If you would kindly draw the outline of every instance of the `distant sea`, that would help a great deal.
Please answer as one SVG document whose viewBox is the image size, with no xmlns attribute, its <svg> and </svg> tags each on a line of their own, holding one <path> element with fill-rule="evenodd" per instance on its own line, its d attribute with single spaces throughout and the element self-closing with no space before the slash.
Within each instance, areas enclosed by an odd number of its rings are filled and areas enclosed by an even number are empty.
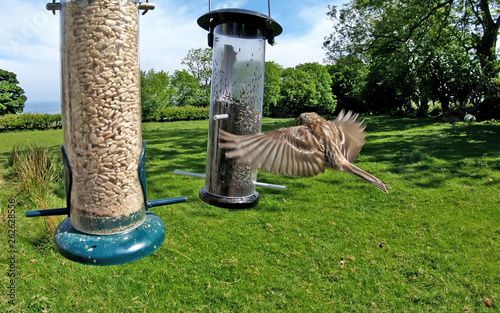
<svg viewBox="0 0 500 313">
<path fill-rule="evenodd" d="M 40 113 L 56 114 L 61 112 L 61 109 L 59 101 L 30 101 L 28 100 L 25 104 L 25 106 L 23 112 Z"/>
</svg>

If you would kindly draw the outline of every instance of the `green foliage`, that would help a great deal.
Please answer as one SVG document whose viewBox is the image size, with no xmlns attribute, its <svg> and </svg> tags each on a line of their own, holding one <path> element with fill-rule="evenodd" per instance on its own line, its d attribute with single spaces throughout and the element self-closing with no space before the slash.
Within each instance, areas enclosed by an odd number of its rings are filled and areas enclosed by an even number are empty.
<svg viewBox="0 0 500 313">
<path fill-rule="evenodd" d="M 429 103 L 439 101 L 444 115 L 458 107 L 474 111 L 483 104 L 487 106 L 493 102 L 486 99 L 495 93 L 491 89 L 492 81 L 500 72 L 495 49 L 500 25 L 500 20 L 495 17 L 500 8 L 498 1 L 438 1 L 431 3 L 416 0 L 404 1 L 375 1 L 353 0 L 339 8 L 330 5 L 328 15 L 335 23 L 334 30 L 324 43 L 328 56 L 333 63 L 347 56 L 359 57 L 367 65 L 369 70 L 362 95 L 367 111 L 391 113 L 397 112 L 425 114 L 429 108 Z M 489 113 L 491 117 L 500 116 L 499 111 Z"/>
<path fill-rule="evenodd" d="M 142 120 L 149 121 L 176 120 L 179 114 L 183 116 L 185 112 L 166 108 L 188 106 L 205 107 L 210 105 L 211 50 L 191 49 L 188 54 L 183 60 L 183 64 L 188 65 L 188 70 L 175 71 L 172 76 L 162 71 L 156 72 L 152 69 L 147 72 L 141 71 Z M 263 109 L 263 116 L 287 117 L 295 116 L 303 112 L 310 111 L 327 114 L 335 112 L 336 102 L 331 92 L 332 79 L 326 67 L 316 63 L 309 63 L 300 65 L 296 68 L 284 69 L 275 62 L 266 62 L 265 69 Z M 237 71 L 241 75 L 246 76 L 245 71 Z M 193 116 L 193 120 L 200 117 Z"/>
<path fill-rule="evenodd" d="M 307 73 L 301 70 L 292 68 L 287 68 L 282 71 L 280 89 L 280 95 L 277 106 L 271 108 L 273 116 L 282 117 L 295 117 L 304 112 L 316 111 L 319 101 L 315 88 L 315 84 L 313 78 Z"/>
<path fill-rule="evenodd" d="M 19 82 L 16 74 L 5 70 L 0 69 L 0 115 L 20 113 L 23 111 L 25 102 L 26 102 L 27 98 L 24 94 L 24 90 L 18 86 Z"/>
<path fill-rule="evenodd" d="M 187 106 L 185 105 L 204 107 L 209 106 L 210 102 L 210 89 L 206 86 L 202 86 L 198 80 L 187 72 L 185 69 L 181 71 L 175 71 L 173 76 L 171 78 L 171 83 L 174 90 L 174 95 L 172 99 L 173 104 L 177 106 Z"/>
<path fill-rule="evenodd" d="M 142 117 L 143 121 L 157 121 L 162 119 L 162 113 L 167 107 L 176 106 L 193 106 L 204 107 L 209 105 L 210 99 L 211 57 L 211 49 L 191 49 L 181 63 L 188 66 L 188 70 L 175 71 L 172 76 L 163 71 L 155 72 L 152 68 L 147 72 L 141 70 L 141 95 Z"/>
<path fill-rule="evenodd" d="M 33 113 L 27 112 L 29 113 L 15 114 L 8 114 L 0 117 L 0 130 L 12 130 L 35 129 L 42 130 L 52 128 L 61 128 L 61 115 L 60 113 L 52 115 L 46 114 Z"/>
<path fill-rule="evenodd" d="M 182 107 L 166 107 L 160 110 L 158 120 L 155 121 L 165 121 L 169 122 L 171 121 L 194 120 L 200 120 L 209 118 L 209 111 L 210 113 L 209 107 L 196 107 L 187 105 Z"/>
<path fill-rule="evenodd" d="M 204 112 L 202 108 L 195 110 L 191 108 L 181 109 L 177 107 L 190 106 L 204 107 L 209 105 L 209 95 L 206 88 L 201 86 L 199 82 L 186 71 L 175 71 L 173 75 L 169 75 L 163 71 L 156 72 L 152 69 L 147 72 L 141 71 L 141 80 L 142 120 L 147 121 L 178 120 L 175 116 L 183 116 L 180 120 L 187 119 L 184 114 L 194 113 L 193 119 L 200 119 L 200 112 Z M 175 113 L 164 113 L 166 112 L 177 112 Z"/>
<path fill-rule="evenodd" d="M 61 128 L 61 114 L 50 115 L 48 114 L 42 114 L 24 113 L 22 114 L 10 114 L 0 117 L 0 130 L 8 131 L 33 129 L 44 130 L 54 128 Z M 209 119 L 209 107 L 197 107 L 189 105 L 179 107 L 164 107 L 156 110 L 148 115 L 149 121 L 154 121 L 158 122 L 165 121 L 192 120 Z"/>
<path fill-rule="evenodd" d="M 211 80 L 212 68 L 212 49 L 208 48 L 203 49 L 199 48 L 197 49 L 190 49 L 187 55 L 183 58 L 181 63 L 188 67 L 188 71 L 203 87 L 209 88 Z"/>
<path fill-rule="evenodd" d="M 332 94 L 331 86 L 332 84 L 332 79 L 326 67 L 317 63 L 307 63 L 296 66 L 296 69 L 304 71 L 306 73 L 308 73 L 313 80 L 315 87 L 315 93 L 314 97 L 318 99 L 317 110 L 318 113 L 326 114 L 330 114 L 334 112 L 336 107 L 336 103 L 337 103 Z"/>
<path fill-rule="evenodd" d="M 299 65 L 294 68 L 289 68 L 283 69 L 278 65 L 271 62 L 266 62 L 266 73 L 264 91 L 264 115 L 276 117 L 295 117 L 301 113 L 306 112 L 317 112 L 321 114 L 330 114 L 334 112 L 336 107 L 336 101 L 333 96 L 331 91 L 332 79 L 326 67 L 317 63 L 308 63 Z"/>
<path fill-rule="evenodd" d="M 186 196 L 189 202 L 153 209 L 165 225 L 165 241 L 156 252 L 144 259 L 118 266 L 98 267 L 77 264 L 66 259 L 58 253 L 52 240 L 46 241 L 43 219 L 22 217 L 24 210 L 41 209 L 29 203 L 16 205 L 16 267 L 19 275 L 16 280 L 17 303 L 12 307 L 4 296 L 0 298 L 1 311 L 29 312 L 223 312 L 496 312 L 500 299 L 500 262 L 498 255 L 500 240 L 498 193 L 500 186 L 500 147 L 497 143 L 500 123 L 444 123 L 428 118 L 393 118 L 388 116 L 367 115 L 367 141 L 355 164 L 387 182 L 393 188 L 386 195 L 357 178 L 338 171 L 329 171 L 312 178 L 288 177 L 259 173 L 258 181 L 286 185 L 286 191 L 259 188 L 260 200 L 258 207 L 248 210 L 229 210 L 212 207 L 199 200 L 198 195 L 203 179 L 174 175 L 174 169 L 203 173 L 205 169 L 208 125 L 205 121 L 188 121 L 169 123 L 144 123 L 143 138 L 147 143 L 146 173 L 149 199 Z M 40 142 L 49 147 L 62 145 L 62 132 L 57 129 L 43 132 L 0 133 L 0 156 L 6 156 L 16 142 Z M 265 119 L 263 123 L 263 131 L 294 125 L 292 119 Z M 16 185 L 14 181 L 4 177 L 2 205 L 2 214 Z M 8 249 L 0 249 L 0 258 L 7 261 Z M 484 305 L 488 298 L 494 303 L 492 309 Z M 6 225 L 6 218 L 1 218 L 0 225 Z"/>
<path fill-rule="evenodd" d="M 141 71 L 141 99 L 142 119 L 146 121 L 156 120 L 161 109 L 171 104 L 171 100 L 174 94 L 174 91 L 170 84 L 171 79 L 167 72 L 162 71 L 156 72 L 151 68 L 148 72 Z"/>
<path fill-rule="evenodd" d="M 368 69 L 361 59 L 352 55 L 336 59 L 334 64 L 328 65 L 327 69 L 331 77 L 332 83 L 331 87 L 332 93 L 338 102 L 337 107 L 361 113 L 367 111 L 362 93 L 366 81 L 366 77 Z"/>
<path fill-rule="evenodd" d="M 277 107 L 280 94 L 281 73 L 283 69 L 280 65 L 272 61 L 265 62 L 264 92 L 263 105 L 263 116 L 271 117 L 271 109 Z"/>
</svg>

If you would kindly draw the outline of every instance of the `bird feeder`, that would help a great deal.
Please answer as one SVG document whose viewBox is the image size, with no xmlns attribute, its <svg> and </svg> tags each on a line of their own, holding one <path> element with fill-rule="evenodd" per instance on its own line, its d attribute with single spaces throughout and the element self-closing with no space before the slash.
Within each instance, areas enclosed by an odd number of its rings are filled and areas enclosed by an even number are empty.
<svg viewBox="0 0 500 313">
<path fill-rule="evenodd" d="M 220 207 L 229 208 L 248 208 L 257 205 L 259 196 L 255 189 L 257 171 L 250 168 L 248 164 L 242 164 L 234 159 L 225 158 L 225 151 L 219 147 L 219 129 L 235 134 L 244 135 L 259 133 L 261 129 L 264 83 L 265 59 L 265 49 L 266 41 L 274 45 L 274 37 L 282 32 L 281 26 L 269 16 L 253 11 L 242 9 L 221 9 L 208 12 L 198 19 L 198 25 L 209 31 L 208 38 L 208 45 L 213 48 L 209 129 L 207 155 L 205 185 L 200 191 L 200 198 L 206 203 Z"/>
<path fill-rule="evenodd" d="M 148 211 L 150 207 L 187 201 L 185 197 L 148 201 L 146 195 L 145 160 L 145 144 L 142 140 L 141 122 L 140 75 L 138 49 L 138 14 L 140 9 L 147 10 L 154 9 L 154 5 L 135 1 L 113 0 L 66 0 L 59 3 L 48 3 L 47 10 L 61 10 L 61 102 L 64 144 L 61 148 L 65 170 L 66 208 L 26 212 L 28 216 L 64 214 L 70 215 L 56 229 L 54 237 L 58 251 L 68 259 L 85 264 L 104 265 L 127 263 L 149 255 L 161 245 L 164 239 L 164 225 L 157 216 Z"/>
</svg>

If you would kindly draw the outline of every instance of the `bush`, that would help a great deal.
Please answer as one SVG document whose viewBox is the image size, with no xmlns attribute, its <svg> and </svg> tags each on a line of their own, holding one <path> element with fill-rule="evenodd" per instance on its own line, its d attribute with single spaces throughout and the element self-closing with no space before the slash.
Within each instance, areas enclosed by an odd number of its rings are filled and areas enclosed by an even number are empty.
<svg viewBox="0 0 500 313">
<path fill-rule="evenodd" d="M 186 106 L 181 107 L 165 107 L 159 111 L 159 117 L 158 121 L 169 121 L 190 120 L 200 120 L 209 118 L 209 107 L 202 107 Z"/>
<path fill-rule="evenodd" d="M 48 114 L 30 113 L 25 113 L 21 114 L 8 114 L 0 117 L 0 130 L 12 130 L 35 129 L 40 130 L 52 128 L 59 128 L 62 126 L 61 119 L 61 114 L 56 114 L 52 115 Z"/>
<path fill-rule="evenodd" d="M 22 114 L 8 114 L 0 117 L 0 131 L 7 131 L 31 129 L 34 130 L 43 130 L 51 128 L 57 129 L 62 127 L 61 113 L 52 115 L 48 114 L 42 114 L 24 113 Z M 157 110 L 147 118 L 143 118 L 143 122 L 160 122 L 167 121 L 190 120 L 194 120 L 209 119 L 209 107 L 181 106 L 183 107 L 167 107 Z"/>
</svg>

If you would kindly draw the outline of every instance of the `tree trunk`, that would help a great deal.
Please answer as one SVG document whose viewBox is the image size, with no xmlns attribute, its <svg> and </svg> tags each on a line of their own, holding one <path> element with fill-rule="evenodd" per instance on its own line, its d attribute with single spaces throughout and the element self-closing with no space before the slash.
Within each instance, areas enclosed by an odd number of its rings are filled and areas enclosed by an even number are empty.
<svg viewBox="0 0 500 313">
<path fill-rule="evenodd" d="M 481 22 L 483 30 L 483 34 L 477 48 L 477 53 L 480 58 L 481 66 L 484 72 L 484 75 L 489 78 L 493 78 L 497 76 L 498 70 L 494 64 L 497 60 L 496 55 L 496 46 L 500 23 L 500 16 L 494 20 L 491 13 L 488 3 L 488 0 L 480 0 L 479 8 L 481 15 Z"/>
</svg>

